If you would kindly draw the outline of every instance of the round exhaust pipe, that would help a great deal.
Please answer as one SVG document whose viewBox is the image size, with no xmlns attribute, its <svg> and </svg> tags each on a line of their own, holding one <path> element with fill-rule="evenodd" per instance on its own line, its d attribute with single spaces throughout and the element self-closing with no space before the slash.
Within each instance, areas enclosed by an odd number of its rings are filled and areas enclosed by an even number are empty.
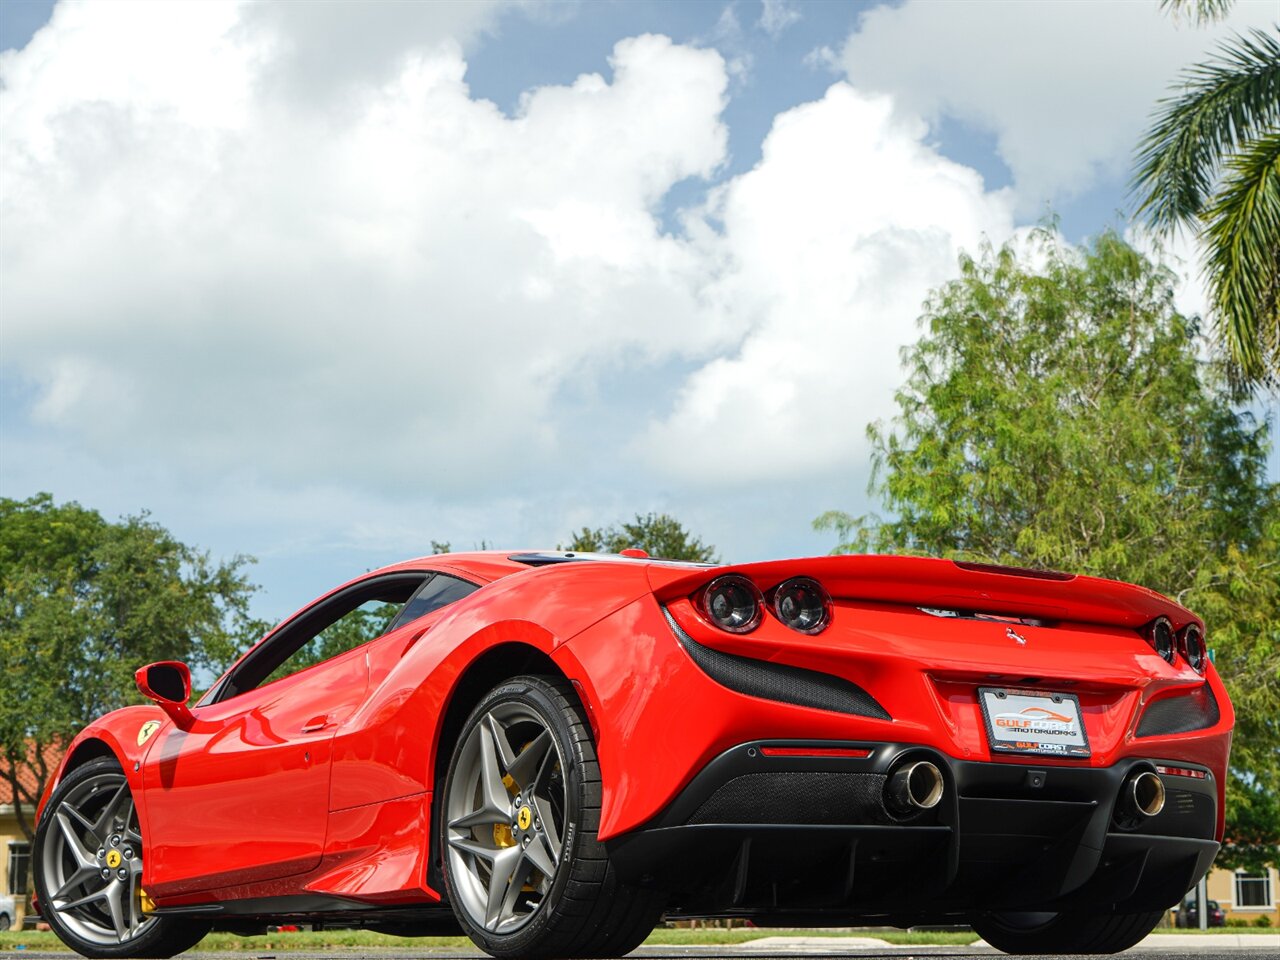
<svg viewBox="0 0 1280 960">
<path fill-rule="evenodd" d="M 1120 809 L 1127 817 L 1139 819 L 1153 817 L 1159 814 L 1163 809 L 1166 797 L 1165 789 L 1162 779 L 1149 769 L 1128 775 L 1122 784 L 1119 801 Z"/>
<path fill-rule="evenodd" d="M 934 807 L 940 802 L 944 792 L 944 779 L 938 767 L 930 761 L 922 760 L 903 764 L 890 774 L 885 787 L 884 798 L 886 808 L 891 812 L 900 816 L 909 816 Z"/>
</svg>

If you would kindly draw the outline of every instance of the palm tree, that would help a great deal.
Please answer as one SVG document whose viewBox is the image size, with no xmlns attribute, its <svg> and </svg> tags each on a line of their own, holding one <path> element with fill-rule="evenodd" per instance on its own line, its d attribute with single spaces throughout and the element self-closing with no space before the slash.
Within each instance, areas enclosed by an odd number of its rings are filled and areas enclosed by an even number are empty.
<svg viewBox="0 0 1280 960">
<path fill-rule="evenodd" d="M 1222 43 L 1212 60 L 1186 69 L 1176 95 L 1160 102 L 1151 128 L 1140 145 L 1133 187 L 1139 202 L 1138 212 L 1157 230 L 1170 231 L 1179 226 L 1194 228 L 1206 249 L 1205 268 L 1216 331 L 1227 347 L 1232 369 L 1242 386 L 1280 385 L 1280 35 L 1257 30 Z M 1231 6 L 1229 0 L 1165 0 L 1163 6 L 1175 13 L 1191 13 L 1199 23 L 1218 18 Z"/>
</svg>

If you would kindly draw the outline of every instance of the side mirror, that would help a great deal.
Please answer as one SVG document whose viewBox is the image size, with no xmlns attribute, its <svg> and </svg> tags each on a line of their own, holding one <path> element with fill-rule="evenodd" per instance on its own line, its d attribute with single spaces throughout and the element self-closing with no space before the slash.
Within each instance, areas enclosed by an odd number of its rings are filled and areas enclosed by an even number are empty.
<svg viewBox="0 0 1280 960">
<path fill-rule="evenodd" d="M 180 729 L 189 730 L 194 723 L 194 717 L 187 705 L 191 694 L 191 681 L 189 669 L 184 663 L 176 661 L 162 661 L 142 667 L 135 674 L 135 682 L 140 692 L 161 707 Z"/>
</svg>

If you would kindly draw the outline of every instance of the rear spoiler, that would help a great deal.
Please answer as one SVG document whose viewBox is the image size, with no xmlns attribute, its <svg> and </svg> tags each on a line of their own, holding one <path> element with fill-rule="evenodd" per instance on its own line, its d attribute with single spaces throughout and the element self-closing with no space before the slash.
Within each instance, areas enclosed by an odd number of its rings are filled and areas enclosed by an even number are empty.
<svg viewBox="0 0 1280 960">
<path fill-rule="evenodd" d="M 918 557 L 871 555 L 839 555 L 725 566 L 699 572 L 651 566 L 648 573 L 651 586 L 661 602 L 690 595 L 716 576 L 733 573 L 749 577 L 765 592 L 792 576 L 809 576 L 819 581 L 835 599 L 887 603 L 972 613 L 1139 628 L 1160 616 L 1168 617 L 1177 631 L 1193 621 L 1203 629 L 1202 621 L 1184 607 L 1147 588 L 1112 580 L 1046 571 Z"/>
</svg>

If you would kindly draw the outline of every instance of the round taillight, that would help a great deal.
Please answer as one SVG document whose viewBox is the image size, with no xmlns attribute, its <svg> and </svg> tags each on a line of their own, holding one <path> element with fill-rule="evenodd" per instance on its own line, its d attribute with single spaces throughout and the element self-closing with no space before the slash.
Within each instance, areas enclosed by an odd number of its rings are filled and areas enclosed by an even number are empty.
<svg viewBox="0 0 1280 960">
<path fill-rule="evenodd" d="M 1179 639 L 1179 650 L 1186 661 L 1197 673 L 1204 674 L 1207 651 L 1203 631 L 1194 623 L 1184 628 Z"/>
<path fill-rule="evenodd" d="M 754 629 L 760 623 L 762 602 L 759 591 L 749 579 L 739 575 L 727 575 L 712 581 L 704 590 L 701 604 L 703 612 L 718 627 L 731 633 L 745 633 Z"/>
<path fill-rule="evenodd" d="M 831 601 L 825 589 L 816 581 L 810 578 L 798 577 L 784 582 L 776 588 L 773 598 L 773 610 L 778 619 L 789 628 L 805 634 L 816 634 L 825 629 L 831 618 Z"/>
<path fill-rule="evenodd" d="M 1172 664 L 1175 659 L 1175 644 L 1174 631 L 1171 623 L 1167 618 L 1161 617 L 1151 623 L 1148 628 L 1147 635 L 1148 642 L 1159 655 L 1168 662 Z"/>
</svg>

